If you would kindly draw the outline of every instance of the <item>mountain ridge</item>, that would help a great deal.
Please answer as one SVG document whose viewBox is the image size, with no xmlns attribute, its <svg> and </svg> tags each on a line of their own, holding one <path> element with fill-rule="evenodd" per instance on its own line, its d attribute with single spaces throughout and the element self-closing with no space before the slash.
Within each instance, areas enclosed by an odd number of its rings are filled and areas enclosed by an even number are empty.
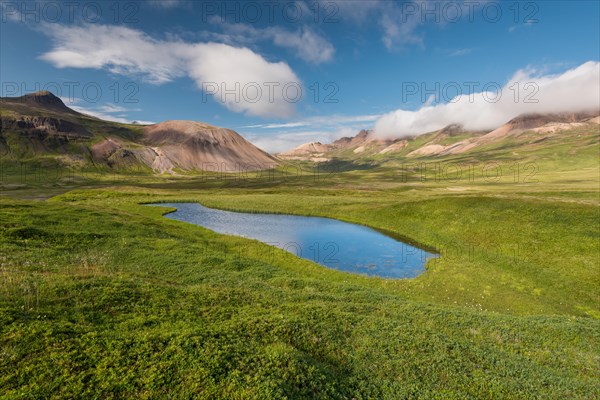
<svg viewBox="0 0 600 400">
<path fill-rule="evenodd" d="M 340 138 L 328 144 L 319 143 L 319 151 L 310 152 L 307 143 L 292 149 L 275 155 L 282 160 L 301 160 L 317 162 L 323 162 L 330 161 L 335 158 L 354 158 L 363 156 L 370 156 L 400 154 L 409 158 L 427 156 L 442 156 L 469 152 L 512 136 L 518 136 L 526 131 L 530 131 L 542 134 L 549 134 L 557 131 L 575 128 L 587 124 L 598 125 L 600 111 L 588 111 L 573 113 L 568 112 L 560 113 L 525 113 L 517 116 L 499 127 L 490 131 L 469 131 L 459 124 L 451 124 L 439 130 L 405 138 L 391 138 L 387 139 L 377 138 L 372 130 L 360 130 L 356 136 Z M 411 145 L 420 141 L 424 142 L 407 152 Z"/>
</svg>

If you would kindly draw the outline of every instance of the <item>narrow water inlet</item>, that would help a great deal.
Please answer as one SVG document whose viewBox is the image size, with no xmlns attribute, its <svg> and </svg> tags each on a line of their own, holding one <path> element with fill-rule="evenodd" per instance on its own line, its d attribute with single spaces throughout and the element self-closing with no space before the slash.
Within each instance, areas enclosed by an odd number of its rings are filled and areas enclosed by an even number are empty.
<svg viewBox="0 0 600 400">
<path fill-rule="evenodd" d="M 426 262 L 437 255 L 407 243 L 402 242 L 370 228 L 329 218 L 276 214 L 261 214 L 226 211 L 209 208 L 197 203 L 156 203 L 147 205 L 154 206 L 176 208 L 178 210 L 164 216 L 167 218 L 198 225 L 221 234 L 234 235 L 258 240 L 332 269 L 354 273 L 387 278 L 413 278 L 424 272 Z"/>
</svg>

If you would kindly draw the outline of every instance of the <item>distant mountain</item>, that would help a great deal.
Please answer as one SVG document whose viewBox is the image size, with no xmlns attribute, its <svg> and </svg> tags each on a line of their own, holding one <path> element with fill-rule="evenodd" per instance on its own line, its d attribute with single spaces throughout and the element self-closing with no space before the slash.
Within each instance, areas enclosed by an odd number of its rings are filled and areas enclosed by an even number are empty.
<svg viewBox="0 0 600 400">
<path fill-rule="evenodd" d="M 492 131 L 469 131 L 459 124 L 451 124 L 441 130 L 403 139 L 381 139 L 374 136 L 372 131 L 362 130 L 354 137 L 344 137 L 329 144 L 313 143 L 305 144 L 289 151 L 277 154 L 277 157 L 283 160 L 307 160 L 315 162 L 323 162 L 335 159 L 353 159 L 395 155 L 408 158 L 421 157 L 432 157 L 473 152 L 493 145 L 511 138 L 519 138 L 521 134 L 528 132 L 535 133 L 537 137 L 531 139 L 538 141 L 542 137 L 554 134 L 559 131 L 588 126 L 592 129 L 597 129 L 600 118 L 598 110 L 593 112 L 545 114 L 524 114 L 509 121 L 505 124 Z"/>
<path fill-rule="evenodd" d="M 408 157 L 423 156 L 459 154 L 471 151 L 475 151 L 485 145 L 490 145 L 504 140 L 510 137 L 517 137 L 521 134 L 528 131 L 534 132 L 542 135 L 554 132 L 558 130 L 567 130 L 588 124 L 590 119 L 599 114 L 596 112 L 589 112 L 585 113 L 536 114 L 527 114 L 521 115 L 509 121 L 505 124 L 490 132 L 483 135 L 468 137 L 462 140 L 443 146 L 432 144 L 428 144 L 413 151 L 407 155 Z"/>
<path fill-rule="evenodd" d="M 352 154 L 373 154 L 378 153 L 387 148 L 394 145 L 399 146 L 400 139 L 394 140 L 379 139 L 374 137 L 372 131 L 368 130 L 361 130 L 355 137 L 344 137 L 337 140 L 330 144 L 323 144 L 319 142 L 314 142 L 303 144 L 292 150 L 277 154 L 277 157 L 283 160 L 309 160 L 315 162 L 322 162 L 327 161 L 333 157 L 341 157 Z"/>
<path fill-rule="evenodd" d="M 192 121 L 170 121 L 148 126 L 110 122 L 76 112 L 65 105 L 61 99 L 48 92 L 37 92 L 25 96 L 13 98 L 0 98 L 0 151 L 2 162 L 21 161 L 42 162 L 49 165 L 56 163 L 66 167 L 92 165 L 114 168 L 145 168 L 158 172 L 174 173 L 178 169 L 184 171 L 207 170 L 225 172 L 266 169 L 278 164 L 272 156 L 259 149 L 232 130 Z"/>
<path fill-rule="evenodd" d="M 327 159 L 321 157 L 331 149 L 331 145 L 325 145 L 319 142 L 310 142 L 302 145 L 292 150 L 278 154 L 279 158 L 287 160 L 309 160 L 314 162 L 327 161 Z"/>
</svg>

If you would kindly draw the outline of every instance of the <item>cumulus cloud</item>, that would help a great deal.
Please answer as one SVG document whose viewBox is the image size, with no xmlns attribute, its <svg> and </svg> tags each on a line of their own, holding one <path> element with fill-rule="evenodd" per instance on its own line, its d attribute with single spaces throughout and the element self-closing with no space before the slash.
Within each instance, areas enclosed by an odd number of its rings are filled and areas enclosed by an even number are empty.
<svg viewBox="0 0 600 400">
<path fill-rule="evenodd" d="M 150 82 L 160 84 L 184 75 L 184 71 L 181 67 L 181 60 L 174 57 L 164 57 L 160 56 L 174 51 L 173 47 L 170 48 L 169 43 L 157 41 L 147 36 L 143 32 L 123 27 L 94 24 L 83 26 L 64 26 L 56 24 L 48 24 L 46 32 L 53 40 L 53 49 L 43 54 L 40 58 L 51 63 L 58 68 L 83 68 L 106 69 L 115 74 L 128 75 L 142 75 Z"/>
<path fill-rule="evenodd" d="M 294 113 L 294 104 L 282 89 L 288 85 L 300 85 L 300 80 L 285 62 L 270 62 L 248 48 L 236 47 L 219 43 L 188 43 L 176 38 L 165 40 L 157 40 L 138 30 L 125 27 L 94 24 L 82 26 L 64 26 L 56 24 L 48 24 L 43 31 L 53 38 L 53 48 L 40 57 L 59 68 L 84 68 L 105 69 L 115 74 L 130 76 L 134 75 L 141 76 L 147 81 L 154 84 L 162 84 L 184 76 L 191 77 L 200 89 L 211 88 L 210 93 L 218 101 L 232 111 L 244 113 L 251 116 L 272 117 L 288 117 Z M 227 93 L 234 90 L 234 94 Z"/>
<path fill-rule="evenodd" d="M 184 49 L 188 61 L 187 71 L 201 89 L 209 88 L 216 98 L 229 109 L 236 112 L 243 112 L 249 115 L 268 117 L 287 117 L 293 114 L 295 94 L 293 87 L 299 84 L 299 80 L 289 66 L 283 62 L 271 63 L 247 48 L 237 48 L 225 44 L 207 43 Z M 292 87 L 291 93 L 287 99 L 285 86 Z M 230 95 L 231 89 L 238 94 Z"/>
<path fill-rule="evenodd" d="M 489 130 L 494 129 L 518 115 L 526 113 L 542 113 L 575 112 L 600 109 L 600 63 L 591 61 L 559 74 L 544 75 L 533 69 L 518 70 L 500 90 L 458 95 L 445 104 L 427 105 L 415 111 L 397 110 L 384 115 L 375 123 L 375 133 L 382 137 L 404 137 L 434 131 L 454 123 L 462 124 L 467 130 Z"/>
</svg>

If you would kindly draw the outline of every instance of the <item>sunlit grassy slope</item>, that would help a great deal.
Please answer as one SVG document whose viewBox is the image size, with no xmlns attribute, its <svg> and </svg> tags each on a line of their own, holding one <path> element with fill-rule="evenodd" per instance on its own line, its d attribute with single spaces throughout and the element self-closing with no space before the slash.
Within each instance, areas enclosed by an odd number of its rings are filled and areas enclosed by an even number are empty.
<svg viewBox="0 0 600 400">
<path fill-rule="evenodd" d="M 7 398 L 83 397 L 200 398 L 572 398 L 591 399 L 599 396 L 600 318 L 598 132 L 569 132 L 560 140 L 544 144 L 508 142 L 480 153 L 437 159 L 376 158 L 358 163 L 341 160 L 318 168 L 303 164 L 302 171 L 282 168 L 269 174 L 222 178 L 217 176 L 77 175 L 64 179 L 28 179 L 9 172 L 1 205 L 0 329 L 0 396 Z M 438 250 L 442 257 L 429 261 L 426 272 L 413 280 L 369 278 L 331 270 L 255 241 L 216 234 L 205 229 L 164 218 L 166 210 L 141 204 L 164 201 L 194 201 L 223 209 L 325 216 L 368 225 Z M 51 197 L 45 201 L 16 199 Z"/>
</svg>

